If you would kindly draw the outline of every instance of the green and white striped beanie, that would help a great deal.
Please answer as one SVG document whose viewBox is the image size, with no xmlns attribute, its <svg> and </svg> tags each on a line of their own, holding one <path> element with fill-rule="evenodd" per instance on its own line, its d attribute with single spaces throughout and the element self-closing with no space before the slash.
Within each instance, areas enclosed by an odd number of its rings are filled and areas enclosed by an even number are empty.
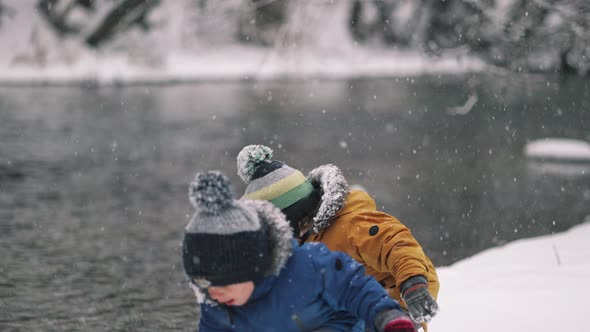
<svg viewBox="0 0 590 332">
<path fill-rule="evenodd" d="M 238 155 L 237 160 L 238 174 L 247 185 L 244 197 L 249 199 L 264 200 L 269 201 L 282 210 L 283 210 L 309 196 L 314 190 L 313 186 L 303 174 L 303 173 L 279 161 L 275 161 L 271 160 L 273 151 L 269 147 L 261 145 L 250 145 L 243 148 Z"/>
</svg>

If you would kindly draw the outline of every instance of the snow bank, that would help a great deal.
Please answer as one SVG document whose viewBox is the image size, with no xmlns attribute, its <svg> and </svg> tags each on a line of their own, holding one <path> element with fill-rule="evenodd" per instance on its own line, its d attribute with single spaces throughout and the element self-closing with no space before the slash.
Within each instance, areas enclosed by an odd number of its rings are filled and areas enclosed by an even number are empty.
<svg viewBox="0 0 590 332">
<path fill-rule="evenodd" d="M 440 313 L 432 321 L 429 331 L 452 331 L 456 332 L 469 331 L 489 332 L 506 331 L 526 331 L 545 332 L 586 330 L 588 309 L 587 300 L 590 296 L 590 240 L 590 219 L 587 222 L 561 234 L 517 241 L 504 246 L 491 249 L 447 267 L 437 269 L 441 282 L 441 290 L 439 295 Z"/>
<path fill-rule="evenodd" d="M 528 158 L 527 167 L 533 172 L 537 174 L 556 174 L 569 177 L 576 177 L 590 175 L 590 143 L 584 141 L 564 138 L 545 138 L 529 142 L 524 149 L 524 155 Z"/>
<path fill-rule="evenodd" d="M 525 155 L 530 158 L 549 159 L 582 160 L 586 160 L 590 161 L 590 143 L 585 141 L 562 138 L 545 138 L 540 140 L 536 140 L 528 143 L 525 147 Z"/>
<path fill-rule="evenodd" d="M 302 55 L 294 63 L 292 58 L 282 57 L 275 57 L 269 62 L 267 58 L 270 51 L 266 49 L 242 46 L 235 46 L 206 51 L 196 54 L 174 51 L 166 55 L 161 62 L 155 65 L 141 64 L 126 56 L 111 55 L 99 56 L 91 53 L 81 54 L 67 64 L 58 62 L 42 66 L 0 63 L 0 82 L 10 83 L 90 81 L 105 84 L 121 82 L 185 82 L 211 80 L 302 78 L 331 78 L 406 76 L 413 76 L 425 74 L 450 74 L 480 70 L 484 67 L 479 61 L 460 58 L 446 58 L 432 59 L 416 53 L 399 51 L 379 51 L 359 49 L 355 54 L 342 55 L 338 54 L 327 55 L 315 54 Z"/>
</svg>

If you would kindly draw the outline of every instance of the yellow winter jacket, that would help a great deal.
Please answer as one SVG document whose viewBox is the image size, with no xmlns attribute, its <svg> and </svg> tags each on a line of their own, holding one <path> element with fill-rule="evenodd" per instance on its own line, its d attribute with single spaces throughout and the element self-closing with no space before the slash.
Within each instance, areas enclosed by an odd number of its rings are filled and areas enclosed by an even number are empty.
<svg viewBox="0 0 590 332">
<path fill-rule="evenodd" d="M 433 298 L 437 299 L 439 288 L 439 283 L 435 268 L 407 227 L 394 217 L 383 212 L 377 211 L 375 202 L 365 191 L 353 190 L 348 195 L 344 206 L 336 212 L 330 225 L 317 234 L 312 234 L 306 241 L 322 242 L 332 250 L 344 252 L 365 266 L 366 273 L 373 276 L 388 292 L 390 296 L 398 301 L 405 307 L 400 295 L 400 286 L 402 282 L 413 276 L 424 276 L 429 282 L 429 291 Z"/>
</svg>

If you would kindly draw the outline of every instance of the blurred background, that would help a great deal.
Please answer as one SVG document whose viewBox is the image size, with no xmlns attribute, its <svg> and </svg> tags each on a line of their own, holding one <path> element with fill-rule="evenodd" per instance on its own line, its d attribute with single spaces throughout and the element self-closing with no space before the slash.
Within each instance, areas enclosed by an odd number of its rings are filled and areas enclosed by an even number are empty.
<svg viewBox="0 0 590 332">
<path fill-rule="evenodd" d="M 561 232 L 588 219 L 590 212 L 590 6 L 587 1 L 455 0 L 436 1 L 374 0 L 229 0 L 225 1 L 189 0 L 162 1 L 136 0 L 0 0 L 0 251 L 0 331 L 111 331 L 196 330 L 199 311 L 183 276 L 179 247 L 184 226 L 193 212 L 187 198 L 188 183 L 197 171 L 219 169 L 232 179 L 236 197 L 245 189 L 236 173 L 235 155 L 247 144 L 264 144 L 274 148 L 274 157 L 306 172 L 330 162 L 340 167 L 351 185 L 361 186 L 371 194 L 381 209 L 406 223 L 436 266 L 447 266 L 483 250 L 522 238 Z"/>
</svg>

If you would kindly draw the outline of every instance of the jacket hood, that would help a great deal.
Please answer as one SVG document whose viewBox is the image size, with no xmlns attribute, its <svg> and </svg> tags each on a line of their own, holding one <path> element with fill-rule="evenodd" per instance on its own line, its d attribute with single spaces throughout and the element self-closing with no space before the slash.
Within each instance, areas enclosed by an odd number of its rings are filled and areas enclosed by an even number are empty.
<svg viewBox="0 0 590 332">
<path fill-rule="evenodd" d="M 376 211 L 377 207 L 375 201 L 370 196 L 367 192 L 360 190 L 353 190 L 353 194 L 347 196 L 346 205 L 336 213 L 335 217 L 338 218 L 347 214 L 360 211 Z"/>
<path fill-rule="evenodd" d="M 307 177 L 311 184 L 316 188 L 320 189 L 321 193 L 321 201 L 317 212 L 313 219 L 312 232 L 317 234 L 327 227 L 331 225 L 338 211 L 345 205 L 347 196 L 350 192 L 349 186 L 341 171 L 337 166 L 331 164 L 327 164 L 318 167 L 312 170 Z"/>
</svg>

